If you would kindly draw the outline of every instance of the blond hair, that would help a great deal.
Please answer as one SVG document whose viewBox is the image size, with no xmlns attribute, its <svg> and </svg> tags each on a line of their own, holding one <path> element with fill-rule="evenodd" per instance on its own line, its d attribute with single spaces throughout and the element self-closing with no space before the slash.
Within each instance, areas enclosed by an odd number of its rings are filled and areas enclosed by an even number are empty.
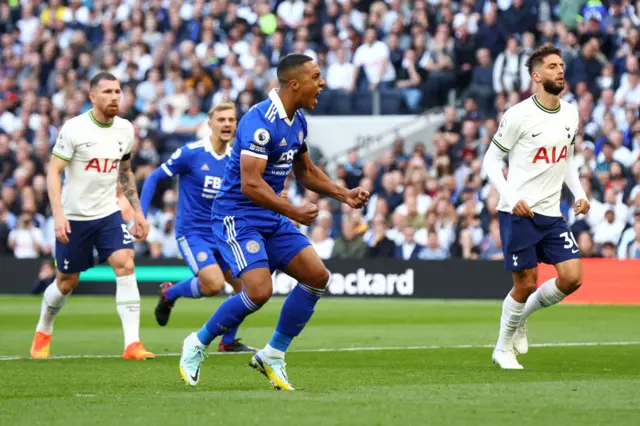
<svg viewBox="0 0 640 426">
<path fill-rule="evenodd" d="M 233 110 L 234 112 L 236 111 L 236 107 L 234 103 L 232 102 L 223 102 L 213 106 L 209 111 L 208 113 L 208 117 L 211 118 L 217 112 L 228 110 Z"/>
</svg>

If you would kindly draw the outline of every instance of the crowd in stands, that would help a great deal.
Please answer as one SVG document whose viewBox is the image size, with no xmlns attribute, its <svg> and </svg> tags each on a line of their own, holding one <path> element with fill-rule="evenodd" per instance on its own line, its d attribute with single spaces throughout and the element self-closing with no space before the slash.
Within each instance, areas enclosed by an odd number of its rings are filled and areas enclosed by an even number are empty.
<svg viewBox="0 0 640 426">
<path fill-rule="evenodd" d="M 498 195 L 481 170 L 482 158 L 504 110 L 529 96 L 534 87 L 524 65 L 533 48 L 547 42 L 561 49 L 566 66 L 563 99 L 578 106 L 583 123 L 576 139 L 576 165 L 592 206 L 587 217 L 573 217 L 570 193 L 563 194 L 562 208 L 584 257 L 640 258 L 640 89 L 639 46 L 640 3 L 627 0 L 379 0 L 209 0 L 11 0 L 0 3 L 0 255 L 12 254 L 20 258 L 49 256 L 55 245 L 44 177 L 57 132 L 66 119 L 89 110 L 88 80 L 100 70 L 110 71 L 120 79 L 123 89 L 120 116 L 133 121 L 136 133 L 133 164 L 139 184 L 182 144 L 205 135 L 206 111 L 215 103 L 231 100 L 237 104 L 239 118 L 276 85 L 274 68 L 280 58 L 291 52 L 305 53 L 317 60 L 328 84 L 313 115 L 371 114 L 376 92 L 380 94 L 382 114 L 418 113 L 443 107 L 446 121 L 434 138 L 408 150 L 399 139 L 376 160 L 362 161 L 354 150 L 339 168 L 336 178 L 349 188 L 360 184 L 374 194 L 366 209 L 359 212 L 302 190 L 293 180 L 288 191 L 292 203 L 315 202 L 321 211 L 315 224 L 306 231 L 322 258 L 395 257 L 405 259 L 502 259 L 496 212 Z M 154 199 L 153 229 L 148 242 L 137 247 L 140 255 L 169 258 L 179 255 L 173 232 L 177 196 L 174 183 L 166 182 Z"/>
</svg>

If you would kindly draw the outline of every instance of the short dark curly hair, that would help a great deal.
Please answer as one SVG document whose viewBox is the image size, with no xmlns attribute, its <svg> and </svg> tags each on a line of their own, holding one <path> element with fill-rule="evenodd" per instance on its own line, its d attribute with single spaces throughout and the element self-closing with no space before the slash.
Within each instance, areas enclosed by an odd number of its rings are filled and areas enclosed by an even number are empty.
<svg viewBox="0 0 640 426">
<path fill-rule="evenodd" d="M 540 66 L 545 58 L 550 55 L 557 55 L 562 57 L 561 50 L 557 48 L 551 44 L 546 44 L 537 48 L 531 55 L 526 62 L 529 74 L 531 75 L 536 67 Z"/>
</svg>

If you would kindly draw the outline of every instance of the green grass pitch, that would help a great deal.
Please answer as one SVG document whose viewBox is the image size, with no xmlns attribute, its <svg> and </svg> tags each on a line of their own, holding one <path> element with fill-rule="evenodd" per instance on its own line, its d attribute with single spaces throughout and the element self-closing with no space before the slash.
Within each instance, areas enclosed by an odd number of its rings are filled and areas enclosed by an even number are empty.
<svg viewBox="0 0 640 426">
<path fill-rule="evenodd" d="M 640 425 L 640 306 L 560 306 L 537 312 L 529 322 L 530 353 L 519 358 L 525 371 L 502 371 L 491 364 L 491 346 L 496 338 L 501 303 L 403 300 L 323 299 L 304 333 L 294 342 L 287 360 L 291 383 L 304 390 L 289 393 L 272 390 L 265 378 L 248 368 L 249 355 L 211 355 L 204 363 L 198 388 L 189 388 L 180 381 L 177 355 L 183 338 L 202 324 L 222 299 L 178 302 L 168 327 L 157 327 L 153 318 L 154 298 L 143 298 L 141 335 L 146 347 L 162 357 L 142 362 L 121 360 L 122 334 L 113 297 L 72 296 L 57 320 L 52 343 L 52 355 L 64 358 L 38 361 L 26 359 L 39 310 L 41 297 L 0 297 L 0 425 L 228 425 L 497 425 Z M 267 341 L 275 325 L 283 298 L 275 299 L 245 322 L 239 334 L 246 343 L 261 347 Z"/>
</svg>

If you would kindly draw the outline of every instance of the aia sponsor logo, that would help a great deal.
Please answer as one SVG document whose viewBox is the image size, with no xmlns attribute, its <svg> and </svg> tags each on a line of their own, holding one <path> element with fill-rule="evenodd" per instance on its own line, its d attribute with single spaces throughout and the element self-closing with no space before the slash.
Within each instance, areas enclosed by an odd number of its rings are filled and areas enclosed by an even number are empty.
<svg viewBox="0 0 640 426">
<path fill-rule="evenodd" d="M 85 171 L 93 170 L 99 173 L 110 173 L 114 171 L 118 171 L 119 164 L 120 160 L 118 159 L 101 159 L 93 158 L 86 164 Z"/>
<path fill-rule="evenodd" d="M 554 164 L 560 162 L 563 158 L 566 162 L 568 150 L 567 146 L 563 146 L 560 150 L 557 146 L 550 149 L 543 147 L 539 148 L 534 157 L 532 162 L 535 164 L 539 162 L 549 164 Z"/>
</svg>

